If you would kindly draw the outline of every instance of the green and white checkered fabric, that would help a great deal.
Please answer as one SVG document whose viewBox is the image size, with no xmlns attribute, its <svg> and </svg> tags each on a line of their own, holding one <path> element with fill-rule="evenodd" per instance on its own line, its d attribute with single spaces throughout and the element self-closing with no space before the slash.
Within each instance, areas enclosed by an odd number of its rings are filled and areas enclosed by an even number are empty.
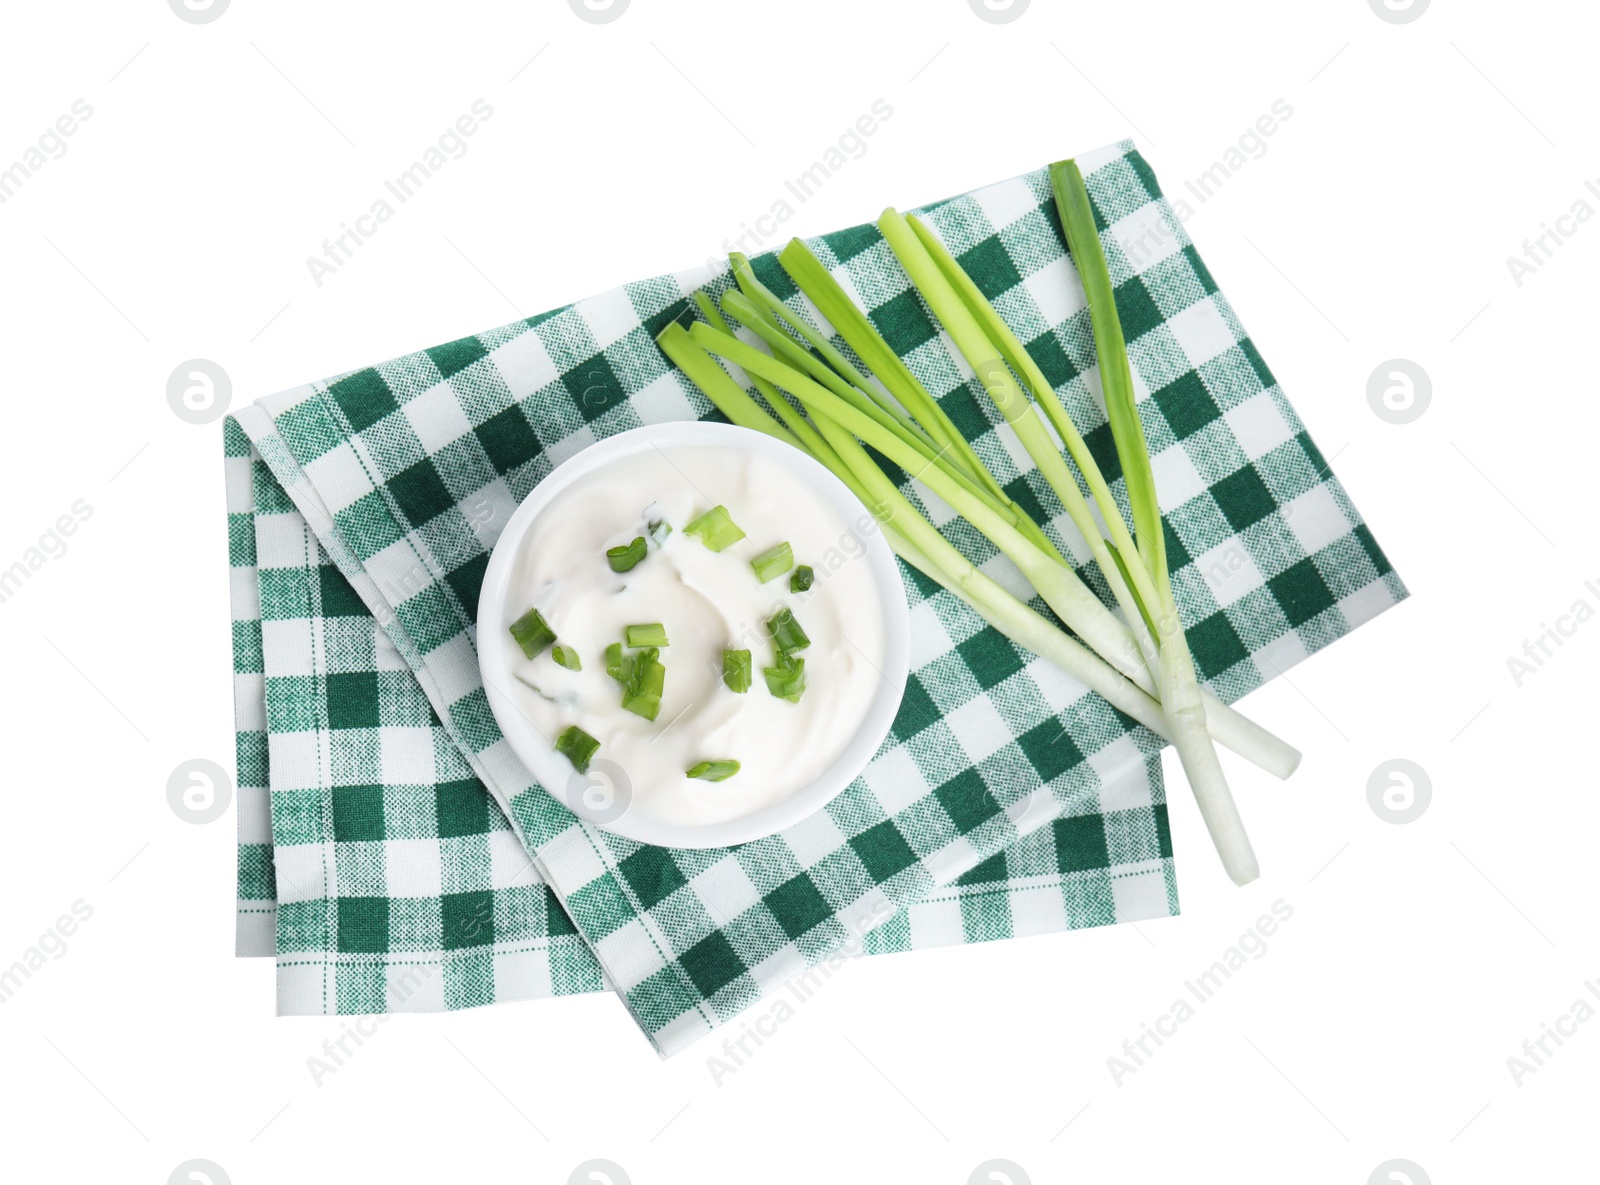
<svg viewBox="0 0 1600 1185">
<path fill-rule="evenodd" d="M 522 850 L 496 801 L 467 767 L 392 644 L 321 547 L 234 420 L 224 425 L 232 571 L 238 761 L 238 954 L 278 956 L 279 1011 L 289 1015 L 439 1010 L 604 989 L 600 966 Z M 866 937 L 864 953 L 881 953 L 1047 932 L 1116 921 L 1115 901 L 1075 874 L 1101 862 L 1083 853 L 1069 819 L 1035 833 L 946 891 L 912 904 Z M 1141 801 L 1159 798 L 1159 765 L 1129 773 Z M 1170 850 L 1164 846 L 1159 891 L 1171 894 Z M 1168 913 L 1167 904 L 1153 897 L 1135 911 L 1139 917 Z"/>
<path fill-rule="evenodd" d="M 407 942 L 440 957 L 501 941 L 498 873 L 478 866 L 468 887 L 417 877 L 405 894 L 375 849 L 392 841 L 385 694 L 401 731 L 424 731 L 383 676 L 412 677 L 439 721 L 428 790 L 442 831 L 444 779 L 471 770 L 489 791 L 605 975 L 663 1054 L 678 1050 L 862 932 L 874 951 L 1164 915 L 1177 907 L 1154 741 L 1074 682 L 991 631 L 964 606 L 905 569 L 914 635 L 913 673 L 892 732 L 866 772 L 827 809 L 783 834 L 735 849 L 696 853 L 645 847 L 589 828 L 533 782 L 498 733 L 483 694 L 473 643 L 477 593 L 493 542 L 519 500 L 555 465 L 600 437 L 641 424 L 716 414 L 655 349 L 652 335 L 670 319 L 691 316 L 686 298 L 698 286 L 725 287 L 726 275 L 703 269 L 643 282 L 538 317 L 271 398 L 239 413 L 238 424 L 303 523 L 394 647 L 318 644 L 329 622 L 322 556 L 302 545 L 298 563 L 309 627 L 272 625 L 261 498 L 256 535 L 267 764 L 276 861 L 280 979 L 291 939 L 316 956 L 321 1009 L 395 1007 L 392 993 L 326 976 L 351 927 L 364 956 L 393 959 Z M 1168 548 L 1199 668 L 1223 696 L 1234 698 L 1403 597 L 1405 591 L 1299 423 L 1129 143 L 1079 158 L 1102 223 L 1168 521 Z M 1055 230 L 1044 171 L 927 208 L 935 228 L 1029 344 L 1113 478 L 1118 473 L 1096 392 L 1092 343 L 1081 289 Z M 1009 433 L 993 421 L 872 226 L 812 241 L 1007 486 L 1074 555 L 1087 551 Z M 374 830 L 380 800 L 385 839 L 339 839 L 341 777 L 370 790 L 351 826 Z M 432 1006 L 502 999 L 492 958 L 475 956 L 476 981 Z M 347 758 L 314 770 L 299 738 L 279 747 L 282 728 L 311 727 Z M 1004 582 L 1016 577 L 958 522 L 951 536 Z M 285 920 L 292 894 L 311 902 L 322 923 Z M 269 901 L 260 873 L 241 879 L 241 903 Z M 794 295 L 773 259 L 754 262 L 769 287 Z M 321 821 L 303 839 L 293 825 L 315 800 Z M 557 941 L 546 907 L 542 932 L 518 932 L 512 941 Z M 293 1000 L 310 1008 L 312 988 L 295 986 Z M 290 558 L 286 531 L 271 564 Z"/>
<path fill-rule="evenodd" d="M 276 954 L 276 894 L 269 796 L 268 751 L 259 594 L 256 563 L 254 469 L 249 442 L 231 418 L 224 422 L 225 467 L 230 565 L 230 597 L 234 683 L 237 802 L 237 856 L 236 953 L 242 957 Z"/>
<path fill-rule="evenodd" d="M 277 954 L 280 1012 L 351 1013 L 454 1008 L 603 988 L 599 965 L 541 879 L 500 811 L 442 727 L 415 678 L 231 420 L 225 432 L 234 544 L 236 706 L 240 755 L 239 838 L 240 954 Z"/>
</svg>

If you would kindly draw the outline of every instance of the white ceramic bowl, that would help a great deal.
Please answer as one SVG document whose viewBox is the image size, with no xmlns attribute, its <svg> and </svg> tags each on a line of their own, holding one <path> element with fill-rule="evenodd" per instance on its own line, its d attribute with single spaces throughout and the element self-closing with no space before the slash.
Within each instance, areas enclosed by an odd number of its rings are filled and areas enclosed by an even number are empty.
<svg viewBox="0 0 1600 1185">
<path fill-rule="evenodd" d="M 726 424 L 684 421 L 644 427 L 605 438 L 560 464 L 534 489 L 513 514 L 492 552 L 479 599 L 477 646 L 489 705 L 512 750 L 539 782 L 577 814 L 604 829 L 646 844 L 687 848 L 713 848 L 743 843 L 781 831 L 823 808 L 859 775 L 887 735 L 900 703 L 909 666 L 909 620 L 903 585 L 892 551 L 879 530 L 864 537 L 865 553 L 880 600 L 885 637 L 883 680 L 856 733 L 835 762 L 819 778 L 783 800 L 745 816 L 706 825 L 668 823 L 648 817 L 610 799 L 612 788 L 576 775 L 571 765 L 522 715 L 506 690 L 513 659 L 506 600 L 521 543 L 541 513 L 574 482 L 623 458 L 659 448 L 692 446 L 732 448 L 755 454 L 800 476 L 846 523 L 858 520 L 866 508 L 831 472 L 800 450 L 759 432 Z"/>
</svg>

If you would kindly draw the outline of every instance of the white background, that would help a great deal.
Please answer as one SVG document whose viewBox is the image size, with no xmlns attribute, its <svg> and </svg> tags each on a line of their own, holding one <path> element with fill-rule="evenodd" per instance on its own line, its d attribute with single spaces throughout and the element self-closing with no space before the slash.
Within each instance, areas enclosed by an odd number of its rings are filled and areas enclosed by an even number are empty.
<svg viewBox="0 0 1600 1185">
<path fill-rule="evenodd" d="M 0 168 L 82 98 L 94 115 L 0 210 L 0 322 L 5 364 L 0 567 L 7 566 L 79 498 L 94 508 L 67 551 L 0 607 L 7 725 L 0 964 L 8 965 L 80 898 L 94 915 L 0 1011 L 5 1179 L 160 1182 L 191 1157 L 215 1160 L 233 1182 L 562 1181 L 588 1157 L 614 1159 L 634 1181 L 964 1181 L 982 1160 L 1008 1157 L 1034 1181 L 1361 1182 L 1388 1158 L 1410 1158 L 1436 1183 L 1574 1179 L 1591 1159 L 1600 1023 L 1585 1024 L 1518 1086 L 1506 1061 L 1600 977 L 1592 872 L 1599 813 L 1590 756 L 1600 624 L 1586 624 L 1518 688 L 1506 660 L 1600 579 L 1593 521 L 1596 219 L 1518 286 L 1505 261 L 1598 182 L 1591 8 L 1439 0 L 1414 24 L 1381 21 L 1364 1 L 1034 5 L 1012 24 L 985 23 L 961 0 L 766 5 L 638 1 L 614 24 L 586 24 L 561 0 L 413 4 L 237 0 L 214 24 L 188 24 L 160 2 L 7 5 L 0 93 Z M 1294 115 L 1187 223 L 1198 247 L 1415 596 L 1248 700 L 1249 712 L 1306 749 L 1304 769 L 1286 786 L 1230 765 L 1265 875 L 1241 891 L 1224 878 L 1180 778 L 1171 778 L 1182 915 L 1170 921 L 865 961 L 847 968 L 734 1075 L 713 1084 L 705 1045 L 661 1064 L 613 997 L 599 995 L 389 1021 L 338 1073 L 315 1086 L 305 1064 L 341 1021 L 274 1018 L 271 962 L 232 959 L 233 821 L 180 822 L 164 801 L 168 773 L 196 756 L 233 766 L 220 427 L 184 424 L 165 404 L 166 378 L 186 358 L 214 358 L 232 377 L 235 404 L 716 255 L 879 97 L 895 114 L 783 230 L 815 234 L 977 186 L 1133 134 L 1174 197 L 1280 98 Z M 469 147 L 319 288 L 305 263 L 479 97 L 495 109 Z M 1269 947 L 1120 1086 L 1105 1063 L 1278 898 L 1295 910 Z M 1367 777 L 1394 756 L 1421 763 L 1434 795 L 1420 820 L 1398 827 L 1368 808 Z M 1368 375 L 1399 356 L 1431 375 L 1433 402 L 1414 424 L 1390 425 L 1367 406 Z"/>
</svg>

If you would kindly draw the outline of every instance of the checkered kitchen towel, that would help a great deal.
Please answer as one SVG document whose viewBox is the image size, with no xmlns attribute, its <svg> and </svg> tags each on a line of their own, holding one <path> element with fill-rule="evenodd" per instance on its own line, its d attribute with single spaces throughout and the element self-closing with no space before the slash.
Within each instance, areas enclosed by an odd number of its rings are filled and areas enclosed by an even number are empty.
<svg viewBox="0 0 1600 1185">
<path fill-rule="evenodd" d="M 727 286 L 726 274 L 704 269 L 642 282 L 538 317 L 271 398 L 241 412 L 229 437 L 235 502 L 235 601 L 241 672 L 241 777 L 257 807 L 241 848 L 241 910 L 275 911 L 281 1005 L 292 1012 L 445 1007 L 612 985 L 660 1051 L 671 1054 L 867 930 L 869 950 L 1163 915 L 1177 909 L 1153 739 L 1049 666 L 1012 646 L 952 598 L 906 569 L 915 643 L 912 678 L 890 737 L 863 775 L 826 810 L 780 835 L 732 850 L 692 852 L 645 847 L 590 828 L 532 782 L 495 728 L 477 672 L 472 623 L 489 548 L 516 504 L 552 467 L 602 436 L 646 423 L 716 414 L 652 345 L 667 320 L 690 318 L 689 293 Z M 1130 143 L 1081 157 L 1113 273 L 1166 515 L 1174 580 L 1200 671 L 1224 697 L 1236 697 L 1400 599 L 1406 592 L 1287 403 Z M 1043 170 L 926 208 L 934 226 L 1038 358 L 1113 479 L 1118 472 L 1097 393 L 1084 295 L 1056 234 Z M 1019 448 L 971 387 L 871 225 L 812 241 L 1008 487 L 1077 556 L 1086 550 Z M 771 257 L 754 261 L 763 280 L 804 307 Z M 958 541 L 993 571 L 1005 566 L 957 523 Z M 473 798 L 471 771 L 499 809 Z"/>
<path fill-rule="evenodd" d="M 225 431 L 232 563 L 238 782 L 238 954 L 280 956 L 280 1012 L 293 1013 L 414 1011 L 457 1008 L 605 988 L 598 963 L 518 843 L 498 804 L 471 771 L 388 637 L 321 547 L 241 430 L 230 420 Z M 1177 904 L 1154 744 L 1144 764 L 1119 775 L 1119 797 L 1153 809 L 1162 864 L 1121 874 L 1116 882 L 1080 874 L 1107 866 L 1100 814 L 1084 815 L 1035 830 L 986 864 L 904 909 L 864 936 L 864 953 L 882 953 L 1167 915 Z M 1069 745 L 1051 754 L 1058 763 L 1078 760 Z"/>
</svg>

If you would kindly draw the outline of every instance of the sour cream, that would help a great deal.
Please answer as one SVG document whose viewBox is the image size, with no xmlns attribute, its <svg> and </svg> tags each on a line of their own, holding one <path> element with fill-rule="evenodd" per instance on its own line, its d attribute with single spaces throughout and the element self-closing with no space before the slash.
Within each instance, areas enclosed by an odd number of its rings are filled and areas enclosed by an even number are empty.
<svg viewBox="0 0 1600 1185">
<path fill-rule="evenodd" d="M 550 742 L 575 724 L 600 742 L 590 772 L 628 789 L 629 813 L 673 824 L 712 824 L 740 818 L 782 801 L 809 785 L 834 764 L 856 735 L 883 683 L 885 632 L 882 603 L 862 541 L 878 529 L 869 513 L 848 522 L 795 473 L 752 452 L 722 447 L 666 446 L 621 458 L 575 481 L 543 510 L 520 543 L 507 592 L 503 628 L 535 606 L 563 644 L 577 650 L 583 669 L 573 672 L 555 662 L 551 648 L 529 661 L 512 645 L 504 688 L 523 717 Z M 670 643 L 659 652 L 667 673 L 659 714 L 653 723 L 621 707 L 622 688 L 606 671 L 604 654 L 630 624 L 663 623 Z M 804 657 L 806 690 L 797 704 L 770 695 L 761 671 L 777 659 L 764 622 L 787 607 L 811 640 Z M 753 558 L 784 541 L 791 545 L 795 565 L 814 569 L 814 585 L 804 594 L 789 591 L 790 570 L 763 585 L 750 565 Z M 746 537 L 719 553 L 683 531 L 687 523 L 721 504 Z M 611 571 L 605 552 L 648 533 L 653 521 L 669 523 L 673 531 L 626 574 Z M 722 683 L 723 649 L 751 650 L 752 686 L 737 694 Z M 736 759 L 742 768 L 731 779 L 717 783 L 687 778 L 685 771 L 703 760 Z"/>
</svg>

